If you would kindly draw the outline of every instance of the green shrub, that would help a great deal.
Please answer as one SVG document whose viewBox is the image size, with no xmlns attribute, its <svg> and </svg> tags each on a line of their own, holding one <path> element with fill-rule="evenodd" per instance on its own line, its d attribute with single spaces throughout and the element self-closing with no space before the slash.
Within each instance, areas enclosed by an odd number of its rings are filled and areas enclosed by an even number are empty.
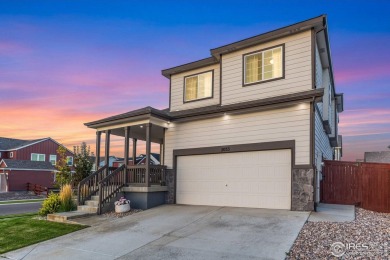
<svg viewBox="0 0 390 260">
<path fill-rule="evenodd" d="M 42 216 L 46 216 L 47 214 L 51 214 L 59 211 L 61 207 L 61 202 L 60 198 L 58 194 L 51 193 L 43 202 L 41 209 L 38 212 L 38 214 Z"/>
<path fill-rule="evenodd" d="M 61 203 L 61 207 L 60 210 L 63 211 L 71 211 L 76 209 L 76 206 L 73 200 L 72 199 L 72 189 L 71 185 L 67 184 L 63 186 L 62 187 L 59 195 Z"/>
</svg>

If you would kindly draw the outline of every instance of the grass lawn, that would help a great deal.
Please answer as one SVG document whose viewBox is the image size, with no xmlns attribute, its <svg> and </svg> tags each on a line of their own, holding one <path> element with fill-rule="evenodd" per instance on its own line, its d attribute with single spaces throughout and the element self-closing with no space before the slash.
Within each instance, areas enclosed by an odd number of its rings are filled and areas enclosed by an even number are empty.
<svg viewBox="0 0 390 260">
<path fill-rule="evenodd" d="M 85 228 L 86 226 L 70 224 L 51 222 L 44 220 L 33 219 L 38 215 L 34 214 L 25 214 L 19 215 L 0 216 L 0 254 L 17 249 L 33 244 L 47 240 L 73 232 Z"/>
<path fill-rule="evenodd" d="M 32 203 L 44 201 L 44 199 L 29 199 L 25 200 L 12 200 L 4 201 L 0 201 L 0 205 L 5 204 L 21 203 Z"/>
</svg>

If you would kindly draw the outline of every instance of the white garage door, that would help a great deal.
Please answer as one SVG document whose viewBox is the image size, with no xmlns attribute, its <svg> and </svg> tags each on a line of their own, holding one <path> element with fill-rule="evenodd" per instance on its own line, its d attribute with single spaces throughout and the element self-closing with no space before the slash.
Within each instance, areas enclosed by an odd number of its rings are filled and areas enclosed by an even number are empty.
<svg viewBox="0 0 390 260">
<path fill-rule="evenodd" d="M 243 207 L 279 209 L 290 209 L 291 201 L 291 150 L 273 150 L 271 151 L 262 151 L 231 153 L 214 154 L 187 156 L 180 156 L 177 160 L 177 189 L 176 200 L 178 204 Z"/>
</svg>

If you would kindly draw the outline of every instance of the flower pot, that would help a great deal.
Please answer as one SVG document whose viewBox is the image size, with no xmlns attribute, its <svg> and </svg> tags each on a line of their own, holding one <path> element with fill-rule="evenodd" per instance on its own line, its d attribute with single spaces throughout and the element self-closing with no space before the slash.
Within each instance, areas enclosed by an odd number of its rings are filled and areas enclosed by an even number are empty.
<svg viewBox="0 0 390 260">
<path fill-rule="evenodd" d="M 118 213 L 122 213 L 130 211 L 130 204 L 125 204 L 123 205 L 115 205 L 115 212 Z"/>
</svg>

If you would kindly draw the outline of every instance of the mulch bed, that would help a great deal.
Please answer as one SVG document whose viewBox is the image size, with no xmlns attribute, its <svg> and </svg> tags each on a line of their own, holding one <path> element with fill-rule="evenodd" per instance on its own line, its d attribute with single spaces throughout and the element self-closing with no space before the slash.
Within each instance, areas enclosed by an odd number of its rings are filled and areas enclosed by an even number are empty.
<svg viewBox="0 0 390 260">
<path fill-rule="evenodd" d="M 144 211 L 140 209 L 132 209 L 128 212 L 122 213 L 117 213 L 113 211 L 112 212 L 108 212 L 104 214 L 105 217 L 120 218 L 135 214 L 136 213 Z"/>
<path fill-rule="evenodd" d="M 46 198 L 46 195 L 36 195 L 32 192 L 25 191 L 21 191 L 19 192 L 8 192 L 0 193 L 0 201 L 17 200 L 35 199 Z"/>
<path fill-rule="evenodd" d="M 341 253 L 346 252 L 340 257 L 343 259 L 390 259 L 390 213 L 379 213 L 359 208 L 356 208 L 356 218 L 354 221 L 341 223 L 333 222 L 307 222 L 301 230 L 290 251 L 287 255 L 287 259 L 339 259 L 332 254 L 332 244 L 336 242 L 341 242 Z"/>
</svg>

